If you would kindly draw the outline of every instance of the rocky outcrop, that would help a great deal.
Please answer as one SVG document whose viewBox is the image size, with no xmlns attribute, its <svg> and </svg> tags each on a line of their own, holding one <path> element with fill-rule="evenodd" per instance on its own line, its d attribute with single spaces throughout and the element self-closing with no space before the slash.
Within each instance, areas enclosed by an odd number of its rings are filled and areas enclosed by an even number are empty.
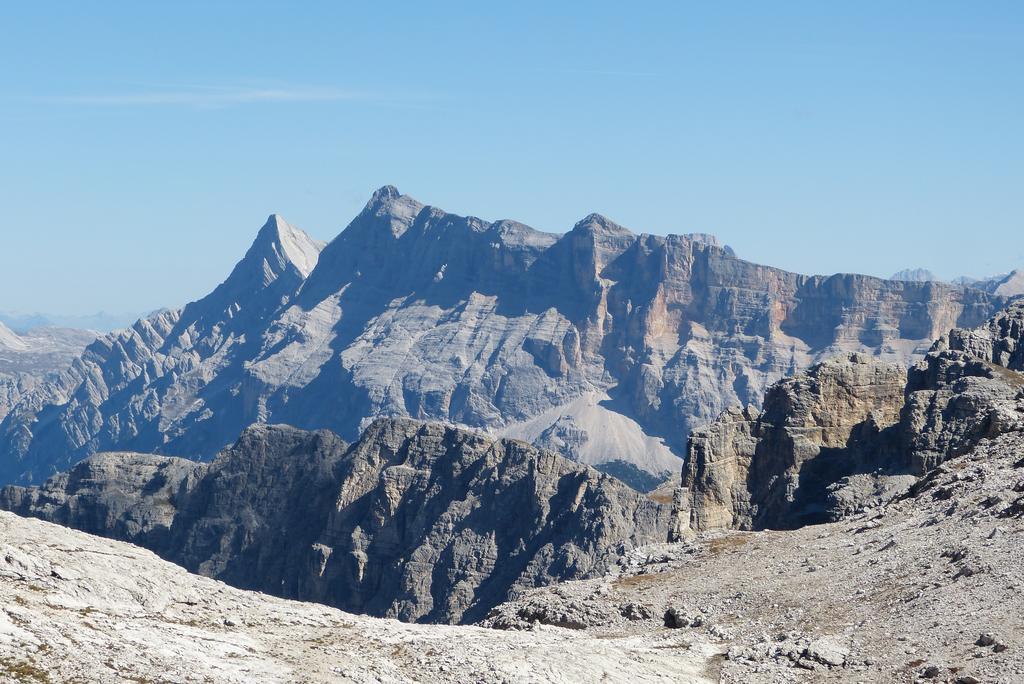
<svg viewBox="0 0 1024 684">
<path fill-rule="evenodd" d="M 0 492 L 0 508 L 140 544 L 192 570 L 244 588 L 332 605 L 354 612 L 424 622 L 465 622 L 480 619 L 490 608 L 524 588 L 602 574 L 625 549 L 665 538 L 670 510 L 600 472 L 529 445 L 436 424 L 384 419 L 374 422 L 351 448 L 328 431 L 308 432 L 284 426 L 254 426 L 211 464 L 197 464 L 172 458 L 131 454 L 99 454 L 36 488 L 10 486 Z"/>
<path fill-rule="evenodd" d="M 163 312 L 91 344 L 62 383 L 24 398 L 0 426 L 0 482 L 36 482 L 97 451 L 128 450 L 210 459 L 254 422 L 288 423 L 306 429 L 328 428 L 351 442 L 376 415 L 446 421 L 544 445 L 564 444 L 569 453 L 588 465 L 625 461 L 659 479 L 678 468 L 690 429 L 708 422 L 731 405 L 759 404 L 770 384 L 840 352 L 861 351 L 898 363 L 922 355 L 935 337 L 953 327 L 978 325 L 1005 303 L 998 295 L 932 282 L 897 282 L 858 275 L 804 276 L 744 261 L 708 235 L 639 236 L 599 215 L 588 215 L 564 235 L 549 235 L 509 220 L 492 222 L 449 214 L 385 186 L 345 230 L 324 248 L 274 216 L 227 280 L 211 294 L 179 311 Z"/>
<path fill-rule="evenodd" d="M 683 483 L 687 491 L 678 514 L 680 529 L 794 527 L 832 517 L 825 504 L 827 487 L 844 477 L 876 467 L 878 454 L 857 447 L 871 441 L 880 431 L 897 422 L 907 375 L 902 367 L 877 361 L 864 355 L 854 354 L 817 365 L 806 373 L 778 382 L 767 393 L 762 413 L 751 408 L 727 410 L 716 422 L 692 432 Z"/>
<path fill-rule="evenodd" d="M 942 281 L 934 273 L 927 269 L 921 268 L 909 268 L 898 271 L 889 277 L 890 280 L 895 280 L 913 282 L 931 282 Z"/>
<path fill-rule="evenodd" d="M 827 362 L 774 386 L 767 394 L 762 413 L 751 408 L 727 410 L 716 422 L 692 432 L 682 486 L 676 496 L 672 538 L 681 538 L 693 531 L 720 528 L 784 528 L 835 519 L 888 499 L 941 462 L 972 450 L 981 440 L 1024 429 L 1024 351 L 1024 303 L 1015 303 L 976 329 L 954 329 L 935 343 L 926 358 L 905 373 L 901 368 L 856 355 Z"/>
<path fill-rule="evenodd" d="M 994 294 L 1007 297 L 1013 297 L 1024 295 L 1024 269 L 1016 269 L 1008 273 L 987 278 L 977 279 L 965 277 L 958 279 L 959 283 Z"/>
<path fill-rule="evenodd" d="M 168 536 L 177 511 L 177 496 L 192 487 L 207 467 L 184 459 L 123 452 L 98 454 L 78 464 L 71 470 L 54 476 L 38 488 L 8 487 L 0 490 L 0 508 L 38 517 L 92 534 L 116 538 L 150 548 L 165 548 L 169 541 Z"/>
<path fill-rule="evenodd" d="M 981 440 L 1006 432 L 1024 429 L 1024 335 L 1024 302 L 1019 302 L 993 317 L 987 324 L 975 329 L 955 329 L 937 341 L 925 359 L 910 371 L 900 425 L 901 444 L 909 455 L 909 466 L 915 474 L 921 475 L 951 457 L 967 452 Z"/>
</svg>

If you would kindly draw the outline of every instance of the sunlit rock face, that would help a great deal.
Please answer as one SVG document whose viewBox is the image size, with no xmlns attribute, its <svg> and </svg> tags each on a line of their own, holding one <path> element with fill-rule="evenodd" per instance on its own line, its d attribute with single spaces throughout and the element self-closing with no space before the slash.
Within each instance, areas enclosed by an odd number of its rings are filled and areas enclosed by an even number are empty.
<svg viewBox="0 0 1024 684">
<path fill-rule="evenodd" d="M 752 529 L 797 527 L 805 524 L 833 520 L 883 502 L 950 458 L 967 453 L 983 441 L 1024 428 L 1024 302 L 1015 302 L 977 328 L 956 328 L 938 338 L 925 358 L 908 370 L 857 353 L 835 358 L 776 384 L 766 394 L 763 410 L 734 408 L 692 433 L 680 488 L 676 492 L 671 536 L 678 539 L 703 530 L 729 528 Z"/>
</svg>

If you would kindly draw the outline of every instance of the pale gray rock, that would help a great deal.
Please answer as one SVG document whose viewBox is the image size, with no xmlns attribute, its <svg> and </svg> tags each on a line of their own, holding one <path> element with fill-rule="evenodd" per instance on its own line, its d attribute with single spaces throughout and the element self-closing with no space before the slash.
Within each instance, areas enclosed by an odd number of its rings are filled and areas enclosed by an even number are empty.
<svg viewBox="0 0 1024 684">
<path fill-rule="evenodd" d="M 193 571 L 243 587 L 290 598 L 322 602 L 354 612 L 424 622 L 467 622 L 481 619 L 493 606 L 528 587 L 603 574 L 624 550 L 666 538 L 670 506 L 653 501 L 612 478 L 580 464 L 520 442 L 503 440 L 443 425 L 384 418 L 374 422 L 351 448 L 329 431 L 308 432 L 285 426 L 254 425 L 211 464 L 198 464 L 174 458 L 131 454 L 98 454 L 36 488 L 10 486 L 0 491 L 0 508 L 143 545 Z"/>
<path fill-rule="evenodd" d="M 974 329 L 955 329 L 938 340 L 924 360 L 910 370 L 906 392 L 907 398 L 901 417 L 901 440 L 909 455 L 911 469 L 919 476 L 949 458 L 967 452 L 981 440 L 1006 432 L 1024 429 L 1024 328 L 1024 302 L 1017 302 L 995 316 L 986 324 Z"/>
<path fill-rule="evenodd" d="M 252 423 L 285 423 L 308 429 L 328 428 L 352 442 L 375 416 L 445 421 L 531 442 L 561 443 L 582 463 L 627 462 L 659 479 L 678 469 L 689 431 L 734 405 L 759 404 L 770 384 L 840 352 L 861 351 L 895 363 L 920 357 L 937 336 L 953 327 L 978 325 L 1005 303 L 999 296 L 944 284 L 888 281 L 859 275 L 804 276 L 744 261 L 707 235 L 639 236 L 599 215 L 588 215 L 564 236 L 541 233 L 514 221 L 488 222 L 426 206 L 390 187 L 381 188 L 348 227 L 324 248 L 274 216 L 226 281 L 208 296 L 177 311 L 162 312 L 91 344 L 60 384 L 26 394 L 0 426 L 0 482 L 38 482 L 93 452 L 131 450 L 210 459 Z"/>
<path fill-rule="evenodd" d="M 956 282 L 962 285 L 982 290 L 994 294 L 1006 297 L 1016 297 L 1024 294 L 1024 269 L 1016 269 L 1008 273 L 986 278 L 977 279 L 966 277 L 959 278 Z"/>
<path fill-rule="evenodd" d="M 522 632 L 442 625 L 415 625 L 348 614 L 322 605 L 283 600 L 260 593 L 239 590 L 175 566 L 139 547 L 0 512 L 0 682 L 27 683 L 88 682 L 92 684 L 122 684 L 126 682 L 260 684 L 404 684 L 409 682 L 579 684 L 600 681 L 651 683 L 680 681 L 709 684 L 718 648 L 707 640 L 683 644 L 671 635 L 651 634 L 618 638 L 547 627 Z"/>
<path fill-rule="evenodd" d="M 912 682 L 929 667 L 939 668 L 938 682 L 1017 682 L 1024 667 L 1024 635 L 1019 628 L 1024 602 L 1024 549 L 1018 541 L 1024 530 L 1024 492 L 1024 468 L 1024 432 L 1017 431 L 982 440 L 971 450 L 938 466 L 907 492 L 881 506 L 840 521 L 782 531 L 706 531 L 685 542 L 653 545 L 631 550 L 616 568 L 604 577 L 534 589 L 494 609 L 484 625 L 529 630 L 528 618 L 569 619 L 567 634 L 641 638 L 650 633 L 674 634 L 696 645 L 711 638 L 725 655 L 714 672 L 715 680 L 728 684 L 799 682 Z M 653 617 L 632 621 L 618 614 L 618 607 L 638 602 L 650 607 Z"/>
</svg>

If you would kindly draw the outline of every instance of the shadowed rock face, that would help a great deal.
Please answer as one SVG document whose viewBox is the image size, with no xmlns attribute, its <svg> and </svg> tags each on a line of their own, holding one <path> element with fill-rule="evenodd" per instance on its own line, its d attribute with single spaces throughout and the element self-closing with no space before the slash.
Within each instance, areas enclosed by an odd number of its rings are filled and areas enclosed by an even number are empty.
<svg viewBox="0 0 1024 684">
<path fill-rule="evenodd" d="M 856 355 L 820 364 L 805 374 L 778 383 L 767 394 L 763 413 L 751 408 L 727 410 L 717 421 L 692 432 L 682 487 L 676 493 L 672 538 L 680 538 L 694 530 L 734 527 L 744 529 L 790 527 L 833 519 L 886 499 L 944 461 L 972 450 L 981 440 L 1024 429 L 1024 358 L 1024 303 L 1015 303 L 976 329 L 954 329 L 937 341 L 925 358 L 906 373 L 900 368 Z"/>
<path fill-rule="evenodd" d="M 375 415 L 446 421 L 563 449 L 589 465 L 624 461 L 657 477 L 678 468 L 689 430 L 712 419 L 730 405 L 758 404 L 771 383 L 842 351 L 862 351 L 899 363 L 923 353 L 934 338 L 951 327 L 979 325 L 1004 303 L 997 295 L 935 283 L 897 282 L 857 275 L 803 276 L 743 261 L 707 235 L 671 236 L 637 235 L 599 215 L 589 215 L 564 235 L 545 234 L 513 221 L 489 222 L 448 214 L 385 186 L 337 238 L 324 248 L 274 216 L 227 280 L 210 295 L 177 311 L 162 313 L 92 344 L 61 382 L 22 399 L 0 426 L 0 482 L 36 482 L 94 452 L 112 450 L 158 452 L 208 460 L 254 422 L 288 423 L 306 429 L 330 429 L 351 442 Z"/>
<path fill-rule="evenodd" d="M 189 569 L 243 587 L 291 598 L 323 602 L 353 612 L 425 622 L 471 622 L 523 588 L 601 574 L 624 550 L 666 538 L 670 510 L 597 471 L 521 442 L 495 439 L 455 428 L 406 420 L 378 420 L 350 447 L 328 431 L 308 432 L 283 426 L 254 426 L 211 464 L 198 464 L 174 458 L 133 454 L 98 454 L 36 488 L 10 486 L 0 491 L 0 508 L 140 544 Z"/>
</svg>

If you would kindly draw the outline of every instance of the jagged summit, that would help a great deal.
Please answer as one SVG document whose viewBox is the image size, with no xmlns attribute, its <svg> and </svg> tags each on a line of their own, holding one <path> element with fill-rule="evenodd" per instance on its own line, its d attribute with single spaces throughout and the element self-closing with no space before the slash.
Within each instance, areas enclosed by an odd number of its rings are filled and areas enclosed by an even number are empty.
<svg viewBox="0 0 1024 684">
<path fill-rule="evenodd" d="M 325 244 L 312 238 L 305 232 L 289 223 L 277 213 L 270 215 L 258 234 L 253 246 L 255 250 L 279 268 L 289 264 L 293 266 L 305 277 L 312 271 Z"/>
<path fill-rule="evenodd" d="M 410 228 L 416 218 L 426 206 L 409 195 L 402 195 L 395 186 L 386 185 L 374 192 L 364 209 L 335 241 L 341 238 L 345 233 L 362 228 L 371 229 L 387 228 L 393 238 L 399 238 Z"/>
<path fill-rule="evenodd" d="M 289 281 L 298 282 L 306 278 L 316 266 L 323 245 L 298 228 L 291 225 L 277 214 L 271 214 L 259 231 L 253 243 L 225 281 L 212 293 L 234 296 L 269 287 L 285 275 Z"/>
<path fill-rule="evenodd" d="M 632 231 L 598 213 L 590 213 L 574 225 L 573 232 L 585 232 L 603 235 L 635 238 L 636 236 Z"/>
</svg>

